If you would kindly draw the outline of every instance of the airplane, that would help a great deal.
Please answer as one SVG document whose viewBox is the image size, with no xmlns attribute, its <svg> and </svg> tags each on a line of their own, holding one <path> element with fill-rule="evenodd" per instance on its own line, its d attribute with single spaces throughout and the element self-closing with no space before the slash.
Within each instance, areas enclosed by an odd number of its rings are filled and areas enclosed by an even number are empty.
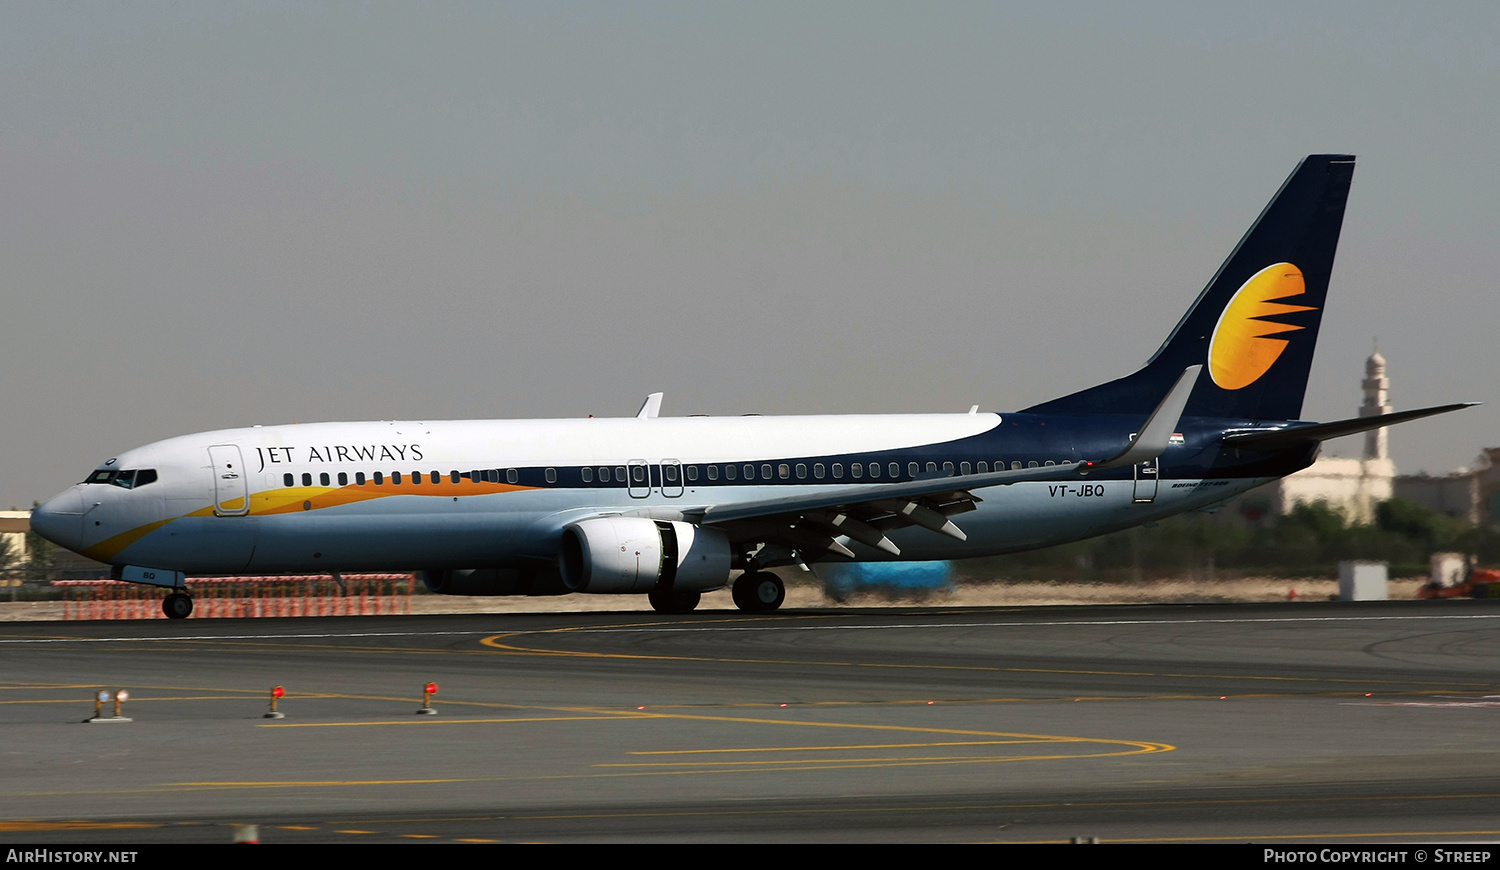
<svg viewBox="0 0 1500 870">
<path fill-rule="evenodd" d="M 167 439 L 119 454 L 32 512 L 32 528 L 58 545 L 111 565 L 115 579 L 166 587 L 163 612 L 174 619 L 191 614 L 186 574 L 333 573 L 373 570 L 417 572 L 433 592 L 463 595 L 645 594 L 658 612 L 690 612 L 705 593 L 727 588 L 740 611 L 773 612 L 785 599 L 784 582 L 768 568 L 844 560 L 948 560 L 1016 552 L 1091 537 L 1211 506 L 1312 464 L 1322 441 L 1470 406 L 1462 403 L 1319 424 L 1299 419 L 1354 166 L 1352 155 L 1311 155 L 1301 161 L 1154 355 L 1133 374 L 1012 413 L 820 416 L 660 417 L 661 393 L 652 394 L 633 418 L 526 420 L 337 422 L 228 429 Z"/>
</svg>

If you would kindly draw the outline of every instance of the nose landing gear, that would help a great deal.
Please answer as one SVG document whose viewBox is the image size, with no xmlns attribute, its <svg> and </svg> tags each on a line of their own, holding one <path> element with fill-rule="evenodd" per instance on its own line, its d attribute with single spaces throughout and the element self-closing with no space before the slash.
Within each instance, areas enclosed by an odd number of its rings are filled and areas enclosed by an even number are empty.
<svg viewBox="0 0 1500 870">
<path fill-rule="evenodd" d="M 165 615 L 170 619 L 182 619 L 188 617 L 193 609 L 193 599 L 184 593 L 174 592 L 163 598 L 162 608 Z"/>
</svg>

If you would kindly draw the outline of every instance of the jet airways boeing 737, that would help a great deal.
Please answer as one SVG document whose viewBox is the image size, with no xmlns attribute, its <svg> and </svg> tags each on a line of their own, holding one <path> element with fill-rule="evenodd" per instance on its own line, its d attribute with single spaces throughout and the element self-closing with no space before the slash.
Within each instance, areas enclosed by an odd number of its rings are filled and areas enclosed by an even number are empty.
<svg viewBox="0 0 1500 870">
<path fill-rule="evenodd" d="M 1300 163 L 1146 366 L 1131 375 L 1017 412 L 878 416 L 660 418 L 660 394 L 653 394 L 633 419 L 325 423 L 230 429 L 168 439 L 121 453 L 33 512 L 32 528 L 62 546 L 113 566 L 116 579 L 169 587 L 163 610 L 176 619 L 191 613 L 185 574 L 417 570 L 433 591 L 466 595 L 582 593 L 647 594 L 658 611 L 691 611 L 702 593 L 729 587 L 739 609 L 756 612 L 780 607 L 785 587 L 769 567 L 837 560 L 945 560 L 1012 552 L 1090 537 L 1213 504 L 1310 465 L 1322 441 L 1467 406 L 1461 404 L 1320 424 L 1299 419 L 1355 161 L 1351 156 L 1313 155 Z"/>
</svg>

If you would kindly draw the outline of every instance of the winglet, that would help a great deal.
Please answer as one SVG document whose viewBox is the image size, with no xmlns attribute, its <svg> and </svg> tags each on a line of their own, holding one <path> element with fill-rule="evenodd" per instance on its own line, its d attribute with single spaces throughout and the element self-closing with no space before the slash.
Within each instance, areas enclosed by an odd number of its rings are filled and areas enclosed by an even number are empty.
<svg viewBox="0 0 1500 870">
<path fill-rule="evenodd" d="M 654 419 L 658 417 L 664 393 L 659 392 L 649 394 L 636 416 L 639 419 Z"/>
<path fill-rule="evenodd" d="M 1151 414 L 1141 429 L 1124 451 L 1109 459 L 1094 465 L 1094 469 L 1109 468 L 1137 464 L 1159 457 L 1166 449 L 1177 426 L 1203 366 L 1199 364 L 1187 367 L 1167 395 Z"/>
</svg>

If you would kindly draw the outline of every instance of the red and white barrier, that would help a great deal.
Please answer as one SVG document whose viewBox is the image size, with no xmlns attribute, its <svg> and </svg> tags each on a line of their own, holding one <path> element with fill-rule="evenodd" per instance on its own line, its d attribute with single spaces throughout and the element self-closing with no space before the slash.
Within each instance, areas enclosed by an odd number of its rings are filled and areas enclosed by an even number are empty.
<svg viewBox="0 0 1500 870">
<path fill-rule="evenodd" d="M 187 590 L 194 600 L 193 618 L 228 618 L 391 615 L 412 613 L 410 601 L 416 577 L 406 573 L 344 574 L 342 588 L 332 575 L 308 575 L 186 578 Z M 66 580 L 51 583 L 65 589 L 64 620 L 165 619 L 160 602 L 168 591 L 155 587 L 110 580 Z"/>
</svg>

